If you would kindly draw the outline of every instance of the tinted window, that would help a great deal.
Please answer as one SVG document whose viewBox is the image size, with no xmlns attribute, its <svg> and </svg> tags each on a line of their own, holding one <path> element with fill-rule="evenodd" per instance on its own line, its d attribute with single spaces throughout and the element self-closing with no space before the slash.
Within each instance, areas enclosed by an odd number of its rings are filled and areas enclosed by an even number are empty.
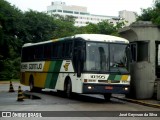
<svg viewBox="0 0 160 120">
<path fill-rule="evenodd" d="M 51 59 L 51 44 L 45 44 L 44 47 L 44 58 L 47 59 Z"/>
</svg>

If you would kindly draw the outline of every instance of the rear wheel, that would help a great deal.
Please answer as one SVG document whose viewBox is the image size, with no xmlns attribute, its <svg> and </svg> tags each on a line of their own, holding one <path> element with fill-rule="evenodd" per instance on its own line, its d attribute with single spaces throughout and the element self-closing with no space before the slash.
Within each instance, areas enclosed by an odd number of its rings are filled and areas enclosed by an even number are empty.
<svg viewBox="0 0 160 120">
<path fill-rule="evenodd" d="M 30 91 L 33 92 L 41 92 L 42 88 L 34 87 L 34 83 L 32 79 L 29 84 L 30 87 Z"/>
<path fill-rule="evenodd" d="M 30 85 L 30 91 L 33 92 L 35 91 L 35 89 L 34 85 L 33 80 L 30 80 L 29 87 Z"/>
<path fill-rule="evenodd" d="M 111 95 L 111 93 L 107 93 L 103 95 L 105 96 L 104 97 L 105 101 L 110 101 Z"/>
</svg>

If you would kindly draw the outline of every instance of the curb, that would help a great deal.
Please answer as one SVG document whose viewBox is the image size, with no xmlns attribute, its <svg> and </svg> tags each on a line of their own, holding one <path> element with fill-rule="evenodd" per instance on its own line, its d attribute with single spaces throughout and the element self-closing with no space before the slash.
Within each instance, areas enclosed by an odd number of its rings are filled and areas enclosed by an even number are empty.
<svg viewBox="0 0 160 120">
<path fill-rule="evenodd" d="M 11 82 L 9 81 L 0 81 L 0 84 L 9 84 Z M 15 83 L 13 84 L 18 83 L 20 82 L 12 81 L 12 83 Z"/>
<path fill-rule="evenodd" d="M 131 99 L 127 98 L 123 98 L 112 96 L 112 98 L 114 98 L 122 100 L 129 102 L 135 103 L 146 106 L 150 107 L 159 108 L 160 108 L 160 104 L 155 104 L 142 101 L 138 100 Z"/>
</svg>

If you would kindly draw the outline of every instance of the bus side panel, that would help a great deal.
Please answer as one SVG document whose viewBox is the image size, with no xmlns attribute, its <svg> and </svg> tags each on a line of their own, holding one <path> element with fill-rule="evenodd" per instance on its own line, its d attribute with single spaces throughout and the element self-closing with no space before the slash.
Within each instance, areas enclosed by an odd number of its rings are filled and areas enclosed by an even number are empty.
<svg viewBox="0 0 160 120">
<path fill-rule="evenodd" d="M 48 68 L 48 70 L 46 70 L 46 67 L 44 71 L 48 71 L 46 78 L 45 84 L 45 88 L 50 88 L 54 89 L 57 83 L 58 77 L 60 70 L 60 69 L 62 65 L 62 60 L 58 61 L 51 61 L 51 62 L 46 64 L 46 66 L 50 66 Z M 47 65 L 48 64 L 50 65 Z"/>
<path fill-rule="evenodd" d="M 45 60 L 43 69 L 38 71 L 36 68 L 33 72 L 33 69 L 32 71 L 22 72 L 21 77 L 21 83 L 25 85 L 28 85 L 29 87 L 29 82 L 30 76 L 33 76 L 33 80 L 34 84 L 35 87 L 46 88 L 50 88 L 54 89 L 57 82 L 58 77 L 60 70 L 60 69 L 62 65 L 62 60 L 58 60 L 60 61 L 46 61 Z M 31 63 L 26 63 L 29 64 Z M 36 65 L 36 62 L 35 63 Z"/>
<path fill-rule="evenodd" d="M 60 64 L 62 65 L 58 67 L 61 67 L 59 72 L 60 72 L 58 76 L 56 77 L 58 77 L 57 80 L 58 78 L 57 83 L 55 89 L 60 90 L 64 90 L 64 84 L 67 77 L 69 77 L 71 80 L 72 83 L 73 81 L 72 77 L 73 78 L 72 76 L 75 75 L 73 65 L 71 60 L 63 60 L 62 64 Z"/>
<path fill-rule="evenodd" d="M 30 86 L 29 85 L 29 78 L 31 74 L 30 72 L 24 72 L 24 77 L 25 75 L 24 80 L 21 81 L 24 81 L 24 85 Z"/>
<path fill-rule="evenodd" d="M 20 77 L 20 83 L 24 85 L 28 85 L 26 81 L 26 72 L 21 72 Z"/>
<path fill-rule="evenodd" d="M 82 93 L 82 84 L 83 86 L 81 79 L 82 78 L 77 78 L 77 74 L 75 73 L 60 73 L 58 77 L 57 83 L 55 89 L 60 90 L 64 90 L 64 85 L 66 77 L 69 77 L 71 79 L 72 87 L 72 92 L 77 93 Z"/>
<path fill-rule="evenodd" d="M 67 77 L 69 77 L 71 81 L 72 85 L 72 92 L 78 93 L 82 93 L 82 83 L 81 78 L 77 78 L 77 75 L 74 70 L 73 65 L 71 60 L 63 60 L 63 62 L 61 66 L 60 73 L 59 72 L 57 83 L 55 89 L 60 90 L 64 90 L 64 84 Z"/>
<path fill-rule="evenodd" d="M 34 79 L 34 86 L 36 87 L 45 88 L 45 84 L 47 73 L 38 72 L 34 72 L 33 74 L 32 72 Z"/>
<path fill-rule="evenodd" d="M 58 76 L 57 85 L 56 83 L 55 89 L 58 90 L 64 90 L 64 83 L 65 79 L 67 76 L 67 74 L 65 73 L 60 73 Z"/>
<path fill-rule="evenodd" d="M 77 74 L 73 74 L 69 77 L 71 77 L 72 83 L 72 92 L 78 93 L 82 93 L 82 84 L 83 86 L 82 82 L 82 78 L 81 77 L 79 78 L 78 79 Z"/>
</svg>

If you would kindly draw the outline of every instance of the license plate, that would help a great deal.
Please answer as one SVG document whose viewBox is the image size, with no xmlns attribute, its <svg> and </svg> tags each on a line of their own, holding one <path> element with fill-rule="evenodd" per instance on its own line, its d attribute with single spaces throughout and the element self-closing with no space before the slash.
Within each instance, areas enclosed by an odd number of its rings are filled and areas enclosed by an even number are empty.
<svg viewBox="0 0 160 120">
<path fill-rule="evenodd" d="M 114 89 L 113 88 L 112 86 L 106 86 L 105 89 L 110 90 Z"/>
</svg>

